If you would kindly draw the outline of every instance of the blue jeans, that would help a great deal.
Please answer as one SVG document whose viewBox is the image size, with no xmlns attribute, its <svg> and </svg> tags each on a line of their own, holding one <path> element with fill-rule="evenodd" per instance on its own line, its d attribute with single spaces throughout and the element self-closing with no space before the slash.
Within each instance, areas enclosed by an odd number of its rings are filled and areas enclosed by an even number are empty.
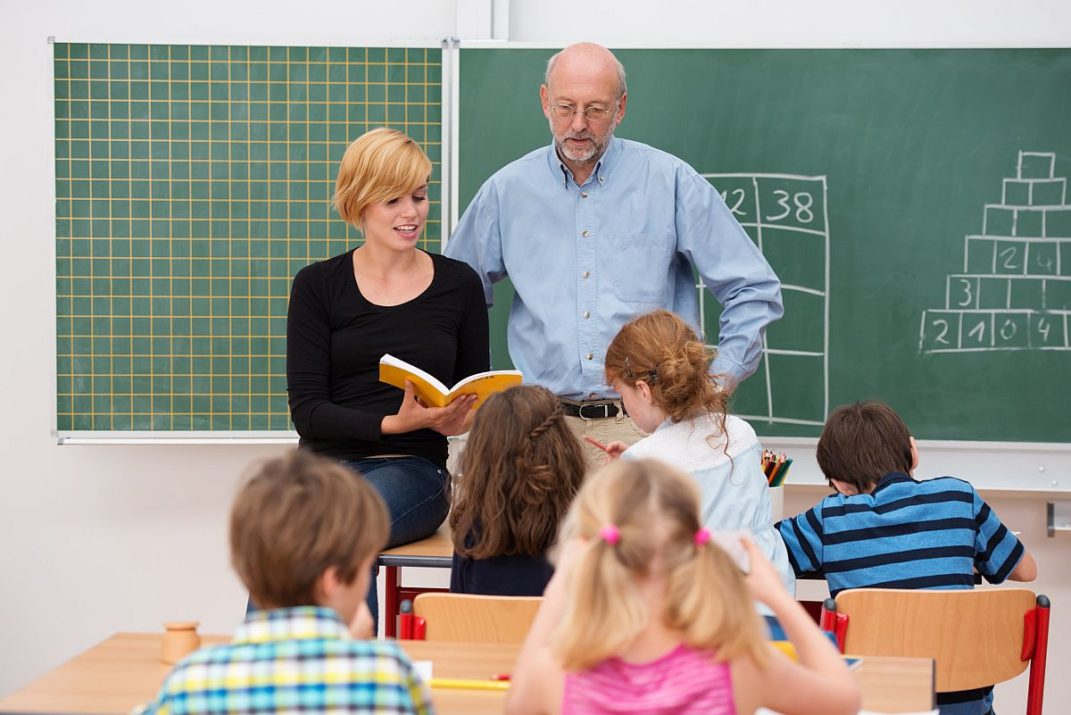
<svg viewBox="0 0 1071 715">
<path fill-rule="evenodd" d="M 390 514 L 390 534 L 386 548 L 391 548 L 427 537 L 434 533 L 446 518 L 450 506 L 449 475 L 445 469 L 421 457 L 389 457 L 342 461 L 343 465 L 362 475 L 382 495 Z M 379 565 L 374 565 L 367 603 L 375 623 L 374 632 L 378 632 L 378 599 L 376 585 Z"/>
</svg>

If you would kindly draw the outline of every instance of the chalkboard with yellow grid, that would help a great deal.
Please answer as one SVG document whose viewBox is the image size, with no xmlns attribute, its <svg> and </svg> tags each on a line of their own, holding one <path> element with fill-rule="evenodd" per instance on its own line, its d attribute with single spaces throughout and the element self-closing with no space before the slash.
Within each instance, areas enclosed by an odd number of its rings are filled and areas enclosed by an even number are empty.
<svg viewBox="0 0 1071 715">
<path fill-rule="evenodd" d="M 338 161 L 350 141 L 377 125 L 400 129 L 420 143 L 433 161 L 430 214 L 422 247 L 438 250 L 440 230 L 441 49 L 437 48 L 370 48 L 73 44 L 54 45 L 57 340 L 57 429 L 60 433 L 164 431 L 282 431 L 290 429 L 285 380 L 285 325 L 290 279 L 303 265 L 341 253 L 361 241 L 358 233 L 339 219 L 331 204 Z"/>
</svg>

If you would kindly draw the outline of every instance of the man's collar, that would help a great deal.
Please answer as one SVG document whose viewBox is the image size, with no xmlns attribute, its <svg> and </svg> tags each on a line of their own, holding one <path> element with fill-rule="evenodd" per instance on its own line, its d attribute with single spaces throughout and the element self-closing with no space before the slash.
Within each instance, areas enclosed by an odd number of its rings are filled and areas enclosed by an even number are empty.
<svg viewBox="0 0 1071 715">
<path fill-rule="evenodd" d="M 596 163 L 595 167 L 585 184 L 595 181 L 604 184 L 612 167 L 615 163 L 620 152 L 619 143 L 616 136 L 612 135 L 603 154 Z M 571 183 L 575 183 L 573 173 L 562 159 L 558 152 L 552 136 L 549 154 L 549 160 L 552 170 L 558 172 L 562 179 L 564 188 L 568 189 Z"/>
</svg>

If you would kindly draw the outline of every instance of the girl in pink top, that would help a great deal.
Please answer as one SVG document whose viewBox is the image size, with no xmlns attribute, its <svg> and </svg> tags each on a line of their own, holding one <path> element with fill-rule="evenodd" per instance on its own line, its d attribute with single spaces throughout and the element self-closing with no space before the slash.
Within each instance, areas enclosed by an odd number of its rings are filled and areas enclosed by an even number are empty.
<svg viewBox="0 0 1071 715">
<path fill-rule="evenodd" d="M 515 666 L 507 706 L 509 715 L 595 713 L 751 714 L 762 705 L 788 715 L 839 715 L 859 712 L 859 691 L 839 654 L 783 586 L 775 570 L 749 538 L 738 542 L 750 569 L 746 575 L 729 554 L 710 540 L 710 533 L 700 525 L 698 490 L 687 476 L 656 460 L 619 460 L 595 472 L 583 485 L 562 526 L 557 568 Z M 790 660 L 768 642 L 753 604 L 756 599 L 766 604 L 779 619 L 796 648 L 798 662 Z"/>
</svg>

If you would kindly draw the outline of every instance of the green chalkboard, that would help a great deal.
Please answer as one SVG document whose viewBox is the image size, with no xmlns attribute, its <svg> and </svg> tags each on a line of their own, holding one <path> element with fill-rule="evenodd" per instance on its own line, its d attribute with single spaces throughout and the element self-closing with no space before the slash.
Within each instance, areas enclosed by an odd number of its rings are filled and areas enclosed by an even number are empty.
<svg viewBox="0 0 1071 715">
<path fill-rule="evenodd" d="M 425 246 L 437 250 L 440 220 L 441 49 L 80 44 L 54 45 L 56 199 L 57 431 L 282 431 L 290 428 L 285 389 L 285 322 L 290 279 L 305 264 L 342 252 L 360 240 L 330 206 L 338 162 L 347 144 L 372 126 L 391 126 L 406 132 L 423 146 L 435 164 Z"/>
<path fill-rule="evenodd" d="M 895 406 L 919 438 L 1030 442 L 1071 442 L 1065 397 L 1071 393 L 1071 167 L 1071 50 L 692 50 L 638 49 L 617 52 L 628 72 L 629 111 L 616 133 L 669 150 L 709 177 L 783 280 L 786 315 L 767 332 L 767 351 L 757 373 L 740 387 L 733 407 L 764 435 L 816 436 L 830 407 L 854 400 L 880 397 Z M 505 163 L 550 140 L 536 94 L 550 50 L 469 48 L 460 55 L 460 204 L 463 209 L 483 181 Z M 501 288 L 494 314 L 496 365 L 507 364 L 503 328 L 511 292 Z M 716 342 L 719 306 L 704 293 L 704 327 L 710 342 Z"/>
</svg>

